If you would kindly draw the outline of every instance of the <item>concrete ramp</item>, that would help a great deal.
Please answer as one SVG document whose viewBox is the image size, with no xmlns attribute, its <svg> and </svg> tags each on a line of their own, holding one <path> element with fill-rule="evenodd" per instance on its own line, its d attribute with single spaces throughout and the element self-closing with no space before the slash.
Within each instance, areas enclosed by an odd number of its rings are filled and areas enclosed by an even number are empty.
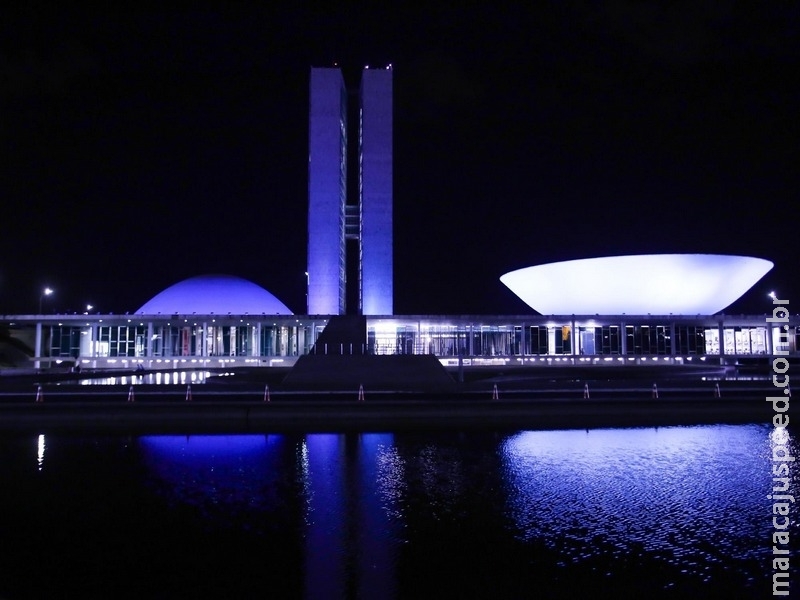
<svg viewBox="0 0 800 600">
<path fill-rule="evenodd" d="M 352 390 L 355 394 L 362 384 L 366 392 L 370 390 L 391 391 L 416 391 L 447 392 L 455 390 L 456 384 L 436 357 L 432 355 L 309 355 L 301 356 L 283 381 L 282 388 L 287 390 L 332 391 Z"/>
<path fill-rule="evenodd" d="M 338 316 L 332 316 L 317 340 L 312 352 L 314 354 L 362 354 L 366 353 L 367 331 L 366 317 L 360 316 L 342 315 Z"/>
</svg>

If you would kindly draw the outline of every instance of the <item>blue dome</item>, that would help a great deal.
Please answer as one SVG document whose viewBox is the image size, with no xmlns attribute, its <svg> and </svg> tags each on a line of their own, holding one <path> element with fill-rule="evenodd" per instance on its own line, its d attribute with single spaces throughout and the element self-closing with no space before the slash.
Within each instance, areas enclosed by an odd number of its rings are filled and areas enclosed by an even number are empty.
<svg viewBox="0 0 800 600">
<path fill-rule="evenodd" d="M 139 314 L 225 314 L 242 315 L 246 314 L 257 315 L 293 315 L 289 308 L 268 291 L 249 281 L 238 277 L 226 275 L 203 275 L 184 280 L 169 287 L 155 296 L 135 312 Z"/>
</svg>

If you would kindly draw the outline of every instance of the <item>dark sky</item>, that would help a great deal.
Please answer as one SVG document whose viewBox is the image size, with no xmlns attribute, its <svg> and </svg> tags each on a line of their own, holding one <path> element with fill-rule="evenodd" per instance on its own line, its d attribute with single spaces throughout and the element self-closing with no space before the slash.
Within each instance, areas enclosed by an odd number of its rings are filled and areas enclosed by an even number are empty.
<svg viewBox="0 0 800 600">
<path fill-rule="evenodd" d="M 35 312 L 43 286 L 56 288 L 45 309 L 82 312 L 87 302 L 104 312 L 131 312 L 168 285 L 194 275 L 219 272 L 242 276 L 272 291 L 295 312 L 305 311 L 308 79 L 310 66 L 344 65 L 347 82 L 356 87 L 361 66 L 394 64 L 395 313 L 408 314 L 531 312 L 497 278 L 509 270 L 556 260 L 631 253 L 693 252 L 745 254 L 771 259 L 776 267 L 728 312 L 764 312 L 770 289 L 800 305 L 797 222 L 800 83 L 799 9 L 789 3 L 675 3 L 620 1 L 589 3 L 564 1 L 523 9 L 394 9 L 240 8 L 95 12 L 34 1 L 22 9 L 0 9 L 0 192 L 3 196 L 0 241 L 0 313 Z"/>
</svg>

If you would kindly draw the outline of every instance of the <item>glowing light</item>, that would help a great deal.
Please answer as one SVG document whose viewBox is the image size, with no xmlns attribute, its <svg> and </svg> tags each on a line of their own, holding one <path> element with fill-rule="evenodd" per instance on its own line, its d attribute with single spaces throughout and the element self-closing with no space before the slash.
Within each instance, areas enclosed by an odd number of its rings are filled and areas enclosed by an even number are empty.
<svg viewBox="0 0 800 600">
<path fill-rule="evenodd" d="M 38 449 L 37 454 L 38 470 L 42 471 L 45 449 L 45 435 L 42 434 L 38 436 Z"/>
<path fill-rule="evenodd" d="M 533 309 L 542 314 L 578 315 L 599 314 L 715 314 L 736 301 L 773 267 L 773 263 L 764 259 L 742 256 L 699 254 L 664 254 L 603 257 L 553 263 L 524 268 L 504 274 L 499 279 Z"/>
<path fill-rule="evenodd" d="M 39 312 L 41 315 L 42 309 L 42 302 L 44 298 L 54 293 L 54 290 L 48 287 L 45 287 L 39 299 Z"/>
</svg>

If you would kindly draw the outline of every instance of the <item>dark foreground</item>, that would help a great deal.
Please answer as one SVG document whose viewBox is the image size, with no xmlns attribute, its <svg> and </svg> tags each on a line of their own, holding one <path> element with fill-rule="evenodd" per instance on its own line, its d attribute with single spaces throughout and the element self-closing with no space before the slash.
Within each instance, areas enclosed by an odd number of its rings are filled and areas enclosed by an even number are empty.
<svg viewBox="0 0 800 600">
<path fill-rule="evenodd" d="M 763 598 L 771 595 L 771 507 L 763 493 L 771 484 L 769 424 L 676 427 L 501 431 L 489 429 L 367 432 L 137 435 L 100 433 L 8 433 L 0 439 L 0 517 L 0 530 L 5 548 L 0 599 L 57 598 L 387 598 Z M 797 553 L 793 551 L 792 593 L 797 582 Z M 190 408 L 216 414 L 212 405 L 198 404 Z M 796 493 L 798 479 L 794 470 L 789 493 Z M 791 539 L 800 533 L 793 518 Z M 515 404 L 501 401 L 498 410 Z"/>
</svg>

